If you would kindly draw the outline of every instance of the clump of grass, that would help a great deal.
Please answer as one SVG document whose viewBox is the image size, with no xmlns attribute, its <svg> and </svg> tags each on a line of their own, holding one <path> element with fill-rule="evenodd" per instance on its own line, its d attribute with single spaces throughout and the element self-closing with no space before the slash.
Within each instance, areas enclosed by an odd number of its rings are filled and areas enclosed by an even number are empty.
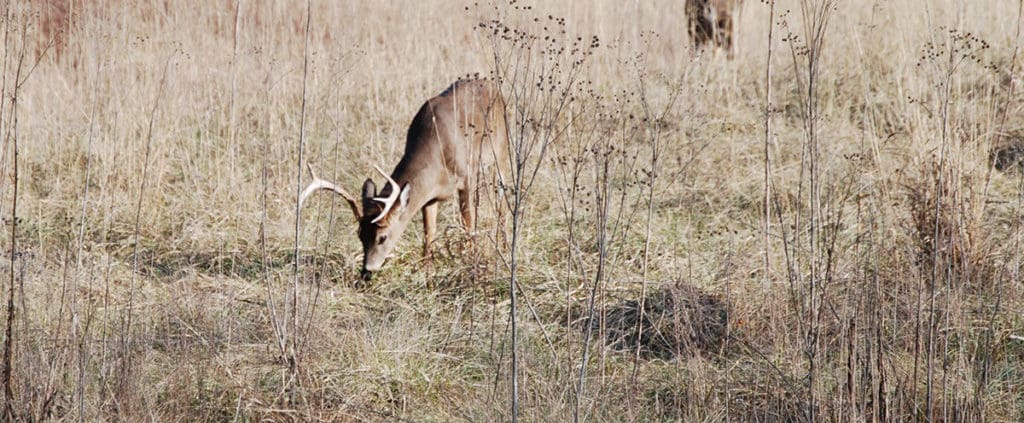
<svg viewBox="0 0 1024 423">
<path fill-rule="evenodd" d="M 655 291 L 641 301 L 634 299 L 623 300 L 607 307 L 604 313 L 604 334 L 608 348 L 623 352 L 632 351 L 639 346 L 641 354 L 646 358 L 671 359 L 683 354 L 692 355 L 697 354 L 718 355 L 726 341 L 729 313 L 728 306 L 720 296 L 712 295 L 688 285 L 672 284 Z M 641 332 L 637 332 L 637 327 L 642 328 Z"/>
<path fill-rule="evenodd" d="M 950 182 L 954 177 L 951 169 L 940 169 L 938 163 L 932 162 L 922 165 L 915 184 L 908 187 L 907 200 L 913 233 L 912 238 L 916 244 L 917 251 L 915 263 L 923 274 L 927 274 L 934 268 L 942 269 L 957 281 L 954 285 L 961 286 L 967 284 L 973 287 L 982 288 L 988 285 L 993 275 L 990 260 L 992 252 L 988 244 L 990 236 L 985 225 L 973 214 L 978 201 L 975 193 L 968 191 L 971 187 L 957 186 Z"/>
</svg>

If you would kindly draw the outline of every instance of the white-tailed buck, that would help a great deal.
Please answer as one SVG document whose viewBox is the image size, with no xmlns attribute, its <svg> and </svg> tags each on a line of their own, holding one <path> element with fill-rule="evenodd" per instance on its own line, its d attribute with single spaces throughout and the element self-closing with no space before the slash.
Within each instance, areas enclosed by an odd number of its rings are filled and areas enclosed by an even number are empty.
<svg viewBox="0 0 1024 423">
<path fill-rule="evenodd" d="M 358 235 L 363 247 L 362 277 L 368 280 L 373 272 L 379 270 L 398 242 L 406 227 L 418 211 L 422 211 L 424 231 L 423 254 L 429 257 L 431 245 L 435 235 L 438 207 L 441 202 L 457 196 L 463 225 L 470 231 L 475 228 L 477 192 L 488 176 L 500 184 L 501 172 L 508 164 L 508 142 L 505 118 L 505 105 L 497 83 L 484 79 L 460 79 L 440 94 L 426 101 L 414 118 L 408 130 L 404 155 L 390 175 L 375 167 L 386 183 L 379 192 L 371 178 L 365 180 L 360 201 L 339 186 L 312 175 L 313 181 L 300 193 L 299 201 L 300 207 L 309 195 L 320 190 L 333 191 L 346 200 L 359 223 Z"/>
<path fill-rule="evenodd" d="M 733 26 L 734 15 L 737 13 L 741 0 L 686 0 L 685 7 L 688 24 L 688 32 L 696 50 L 700 50 L 706 44 L 710 42 L 730 52 L 732 48 Z"/>
</svg>

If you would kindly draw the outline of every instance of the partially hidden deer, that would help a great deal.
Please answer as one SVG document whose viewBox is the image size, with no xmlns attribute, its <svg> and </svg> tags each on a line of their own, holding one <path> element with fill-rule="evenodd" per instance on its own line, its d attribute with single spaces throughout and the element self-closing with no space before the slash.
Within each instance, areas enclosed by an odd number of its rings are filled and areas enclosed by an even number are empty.
<svg viewBox="0 0 1024 423">
<path fill-rule="evenodd" d="M 734 21 L 742 0 L 686 0 L 685 7 L 688 24 L 688 32 L 696 50 L 702 49 L 708 42 L 725 50 L 731 55 L 733 39 Z"/>
<path fill-rule="evenodd" d="M 491 181 L 502 187 L 502 169 L 508 168 L 508 137 L 505 119 L 505 105 L 497 82 L 485 79 L 460 79 L 438 95 L 426 101 L 415 116 L 408 130 L 404 154 L 390 175 L 374 165 L 375 170 L 387 181 L 379 192 L 372 179 L 367 178 L 363 184 L 360 201 L 336 184 L 320 179 L 309 167 L 313 180 L 299 195 L 299 207 L 313 193 L 322 190 L 332 191 L 346 200 L 358 222 L 358 235 L 363 247 L 362 279 L 369 280 L 374 272 L 380 270 L 400 239 L 404 231 L 417 212 L 422 212 L 424 236 L 423 255 L 429 258 L 436 233 L 437 212 L 441 202 L 457 197 L 463 225 L 469 231 L 475 230 L 478 190 Z"/>
</svg>

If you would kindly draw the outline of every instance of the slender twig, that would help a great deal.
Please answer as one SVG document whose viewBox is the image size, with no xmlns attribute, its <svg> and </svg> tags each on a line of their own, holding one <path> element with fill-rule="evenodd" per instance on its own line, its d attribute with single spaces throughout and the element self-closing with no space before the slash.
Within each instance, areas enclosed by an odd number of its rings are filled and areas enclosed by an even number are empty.
<svg viewBox="0 0 1024 423">
<path fill-rule="evenodd" d="M 11 230 L 10 263 L 9 284 L 8 288 L 5 336 L 3 350 L 3 368 L 2 379 L 5 403 L 4 415 L 6 420 L 11 421 L 19 419 L 13 408 L 14 398 L 12 383 L 13 363 L 13 340 L 14 336 L 13 327 L 16 316 L 14 298 L 15 298 L 17 249 L 17 233 L 18 219 L 17 215 L 19 178 L 19 152 L 17 128 L 18 115 L 17 113 L 19 80 L 24 58 L 24 49 L 18 53 L 18 59 L 15 74 L 15 84 L 12 90 L 10 111 L 11 123 L 6 133 L 6 138 L 12 146 L 13 151 L 12 164 L 13 169 L 12 176 L 13 193 L 10 222 Z"/>
<path fill-rule="evenodd" d="M 13 421 L 16 417 L 13 409 L 14 399 L 12 385 L 13 326 L 15 317 L 14 303 L 15 287 L 15 277 L 17 210 L 18 167 L 18 155 L 17 139 L 11 136 L 11 128 L 3 128 L 7 89 L 7 65 L 10 54 L 10 47 L 9 36 L 11 31 L 12 17 L 9 1 L 5 5 L 4 20 L 4 54 L 3 65 L 0 71 L 3 75 L 0 84 L 0 130 L 5 129 L 3 151 L 7 150 L 8 145 L 14 143 L 13 153 L 14 157 L 13 164 L 14 169 L 12 177 L 14 187 L 13 204 L 11 211 L 10 279 L 8 288 L 5 333 L 3 348 L 3 367 L 0 381 L 3 385 L 4 407 L 4 418 L 9 421 Z M 14 108 L 16 96 L 12 100 L 12 108 Z M 16 114 L 12 111 L 12 115 Z"/>
<path fill-rule="evenodd" d="M 772 69 L 773 43 L 775 11 L 775 0 L 768 0 L 769 8 L 769 15 L 767 41 L 767 53 L 765 73 L 765 99 L 764 122 L 763 169 L 763 193 L 762 204 L 763 208 L 762 223 L 762 238 L 763 258 L 762 283 L 766 289 L 770 283 L 769 271 L 770 267 L 769 244 L 770 222 L 770 202 L 771 194 L 770 177 L 771 173 L 770 146 L 772 131 Z"/>
<path fill-rule="evenodd" d="M 307 8 L 305 28 L 303 56 L 303 73 L 297 160 L 296 165 L 296 187 L 294 229 L 293 280 L 290 298 L 290 308 L 288 315 L 292 324 L 288 358 L 289 374 L 289 380 L 297 382 L 298 372 L 298 332 L 300 328 L 298 307 L 300 248 L 300 225 L 301 219 L 299 198 L 302 188 L 302 170 L 305 135 L 309 49 L 309 39 L 311 18 L 312 0 L 307 0 Z M 291 383 L 287 383 L 285 387 L 292 387 Z M 295 390 L 289 389 L 294 396 Z"/>
<path fill-rule="evenodd" d="M 631 384 L 636 386 L 636 379 L 638 375 L 643 335 L 649 274 L 649 266 L 654 215 L 654 197 L 658 180 L 661 150 L 662 123 L 675 105 L 676 101 L 683 90 L 682 79 L 684 75 L 681 76 L 672 89 L 669 100 L 659 115 L 654 115 L 650 109 L 643 78 L 639 78 L 640 103 L 643 109 L 646 121 L 653 123 L 650 145 L 650 168 L 647 175 L 646 221 L 644 231 L 644 243 L 642 259 L 641 289 L 639 302 L 636 337 L 637 343 L 635 350 L 633 369 L 631 375 Z"/>
<path fill-rule="evenodd" d="M 262 265 L 261 272 L 267 299 L 266 303 L 271 324 L 274 333 L 278 357 L 285 357 L 287 353 L 287 328 L 278 309 L 278 302 L 275 298 L 274 288 L 271 283 L 271 260 L 267 245 L 267 236 L 270 169 L 269 161 L 271 155 L 270 132 L 263 134 L 259 155 L 261 159 L 261 187 L 259 239 L 259 245 Z M 274 68 L 270 68 L 264 78 L 265 83 L 264 92 L 265 96 L 264 101 L 271 105 L 274 82 L 272 77 Z M 264 116 L 264 127 L 269 129 L 272 118 L 269 112 Z"/>
<path fill-rule="evenodd" d="M 134 314 L 134 305 L 139 267 L 139 253 L 141 233 L 141 214 L 148 177 L 152 146 L 153 130 L 157 112 L 161 103 L 171 62 L 176 53 L 172 52 L 165 60 L 161 77 L 152 108 L 150 112 L 143 161 L 143 167 L 135 210 L 133 237 L 132 272 L 129 288 L 129 297 L 121 334 L 122 338 L 122 357 L 121 382 L 122 394 L 124 394 L 125 385 L 132 370 L 132 343 L 131 330 Z"/>
<path fill-rule="evenodd" d="M 990 375 L 993 357 L 993 349 L 992 345 L 995 331 L 996 319 L 1000 312 L 1004 294 L 1003 290 L 1006 283 L 996 283 L 995 302 L 989 315 L 984 340 L 984 358 L 980 366 L 980 381 L 976 384 L 975 397 L 980 409 L 984 410 L 984 398 L 982 394 Z M 1015 260 L 1012 266 L 1014 275 L 1009 280 L 1018 280 L 1016 273 L 1019 272 L 1021 256 L 1020 252 L 1021 240 L 1021 213 L 1024 208 L 1022 203 L 1024 190 L 1020 189 L 1024 186 L 1024 172 L 1019 172 L 1018 181 L 1018 190 L 1016 210 L 1017 218 L 1013 219 L 1013 247 L 1011 251 Z M 1022 21 L 1024 14 L 1024 0 L 1018 0 L 1013 52 L 1010 59 L 1010 67 L 1008 73 L 1010 82 L 1014 80 L 1016 69 L 1016 59 L 1018 55 Z M 1001 135 L 1005 129 L 1007 115 L 1014 99 L 1014 88 L 1016 84 L 1007 84 L 1007 92 L 1006 103 L 1003 107 L 996 132 Z M 986 178 L 984 198 L 988 198 L 987 192 L 994 163 L 988 167 Z"/>
<path fill-rule="evenodd" d="M 10 421 L 16 419 L 13 408 L 14 400 L 12 386 L 12 362 L 13 323 L 15 319 L 15 306 L 14 302 L 15 292 L 17 248 L 16 240 L 17 222 L 18 178 L 18 149 L 17 136 L 13 136 L 12 140 L 13 146 L 13 193 L 11 215 L 11 239 L 9 284 L 8 288 L 6 322 L 3 356 L 4 365 L 2 377 L 5 403 L 5 418 Z M 16 114 L 16 111 L 12 110 L 12 114 Z"/>
<path fill-rule="evenodd" d="M 803 24 L 805 46 L 798 53 L 791 36 L 790 47 L 803 114 L 804 142 L 800 164 L 801 176 L 806 170 L 807 192 L 806 234 L 807 240 L 805 262 L 808 268 L 806 295 L 797 295 L 796 280 L 801 277 L 790 271 L 791 295 L 803 318 L 798 321 L 804 340 L 804 353 L 808 363 L 806 385 L 809 397 L 806 407 L 806 417 L 811 421 L 816 420 L 818 374 L 819 370 L 820 332 L 822 309 L 826 304 L 824 291 L 830 259 L 826 248 L 829 243 L 822 238 L 829 236 L 822 223 L 823 210 L 819 139 L 818 134 L 820 61 L 830 18 L 837 0 L 802 0 L 799 4 L 800 14 Z M 798 235 L 802 230 L 799 210 L 794 216 L 794 227 Z M 798 182 L 797 199 L 803 198 L 803 175 Z M 801 255 L 794 256 L 798 262 Z M 799 57 L 805 57 L 804 61 L 800 62 Z M 792 246 L 784 245 L 787 250 Z"/>
<path fill-rule="evenodd" d="M 71 303 L 72 339 L 77 345 L 77 358 L 78 372 L 76 380 L 75 395 L 79 422 L 84 421 L 85 359 L 85 341 L 86 334 L 83 329 L 78 307 L 78 290 L 83 264 L 83 255 L 85 231 L 92 173 L 92 154 L 96 117 L 99 98 L 98 88 L 100 75 L 101 61 L 97 59 L 95 77 L 93 84 L 93 95 L 89 121 L 87 140 L 85 148 L 85 174 L 83 178 L 83 183 L 76 251 L 76 264 L 72 288 L 73 294 Z"/>
<path fill-rule="evenodd" d="M 577 403 L 573 421 L 577 423 L 581 420 L 579 412 L 579 405 L 585 393 L 585 381 L 587 365 L 589 360 L 590 344 L 593 334 L 595 311 L 595 303 L 599 288 L 605 277 L 607 261 L 607 228 L 610 203 L 608 197 L 611 179 L 608 175 L 610 166 L 608 157 L 604 156 L 597 172 L 604 177 L 598 178 L 604 182 L 596 191 L 597 213 L 597 224 L 596 228 L 598 256 L 597 269 L 594 276 L 587 302 L 588 317 L 586 321 L 586 328 L 583 342 L 582 357 L 578 374 L 577 389 Z"/>
<path fill-rule="evenodd" d="M 234 20 L 232 38 L 232 52 L 230 70 L 229 122 L 228 121 L 229 138 L 229 150 L 230 154 L 229 167 L 230 171 L 234 174 L 236 163 L 236 139 L 237 135 L 236 120 L 237 72 L 238 50 L 238 41 L 240 25 L 240 18 L 243 0 L 235 0 Z"/>
</svg>

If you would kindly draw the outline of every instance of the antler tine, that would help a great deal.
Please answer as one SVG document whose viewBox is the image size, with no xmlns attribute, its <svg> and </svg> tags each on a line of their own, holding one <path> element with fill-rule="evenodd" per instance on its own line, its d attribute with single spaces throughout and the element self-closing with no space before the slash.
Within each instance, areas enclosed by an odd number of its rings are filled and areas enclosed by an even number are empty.
<svg viewBox="0 0 1024 423">
<path fill-rule="evenodd" d="M 378 166 L 374 165 L 374 169 L 386 179 L 391 188 L 391 193 L 386 197 L 374 197 L 373 200 L 382 204 L 383 208 L 379 215 L 374 219 L 373 219 L 371 223 L 377 223 L 385 217 L 393 207 L 399 196 L 400 186 L 388 174 L 381 170 Z"/>
<path fill-rule="evenodd" d="M 307 167 L 313 180 L 302 192 L 299 197 L 299 207 L 301 208 L 305 200 L 313 193 L 319 190 L 329 190 L 334 192 L 345 199 L 349 205 L 357 219 L 361 218 L 362 214 L 358 204 L 355 198 L 342 188 L 332 183 L 319 178 L 314 171 L 311 165 L 307 163 Z"/>
<path fill-rule="evenodd" d="M 396 181 L 391 178 L 388 174 L 381 170 L 378 166 L 374 165 L 374 169 L 384 177 L 392 188 L 392 192 L 390 197 L 397 197 L 400 188 Z"/>
</svg>

